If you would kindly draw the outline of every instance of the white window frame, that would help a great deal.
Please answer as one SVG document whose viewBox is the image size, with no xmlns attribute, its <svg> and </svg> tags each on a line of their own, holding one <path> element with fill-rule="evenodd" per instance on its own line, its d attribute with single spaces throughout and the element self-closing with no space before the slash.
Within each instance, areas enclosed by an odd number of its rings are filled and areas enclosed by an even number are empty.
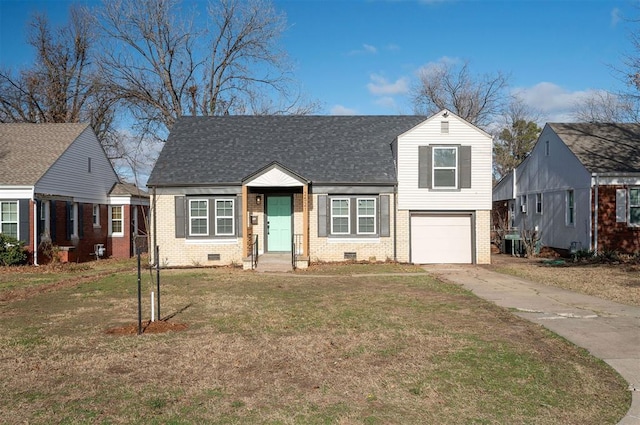
<svg viewBox="0 0 640 425">
<path fill-rule="evenodd" d="M 432 151 L 432 159 L 431 157 L 432 169 L 431 171 L 432 175 L 432 188 L 437 189 L 456 189 L 459 187 L 459 183 L 458 178 L 459 172 L 458 168 L 459 164 L 459 151 L 457 146 L 433 146 Z M 436 166 L 436 160 L 435 162 L 436 152 L 440 150 L 455 150 L 455 164 L 453 167 L 449 166 Z M 436 184 L 436 170 L 454 170 L 454 186 L 441 186 Z"/>
<path fill-rule="evenodd" d="M 527 195 L 525 194 L 524 194 L 520 196 L 520 212 L 527 215 L 528 209 Z"/>
<path fill-rule="evenodd" d="M 235 199 L 231 198 L 216 198 L 214 207 L 215 209 L 214 213 L 215 219 L 215 236 L 231 236 L 235 235 L 235 230 L 236 226 L 235 219 Z M 218 202 L 231 202 L 231 216 L 218 216 Z M 231 217 L 231 232 L 227 233 L 219 231 L 219 219 L 227 219 Z"/>
<path fill-rule="evenodd" d="M 109 205 L 109 235 L 116 237 L 120 237 L 124 236 L 124 205 Z M 120 222 L 121 226 L 121 231 L 117 232 L 113 232 L 113 222 Z M 113 214 L 114 208 L 119 208 L 120 212 L 120 219 L 113 219 Z"/>
<path fill-rule="evenodd" d="M 196 198 L 192 199 L 189 199 L 188 204 L 189 236 L 205 236 L 209 235 L 209 225 L 210 227 L 209 219 L 209 200 L 204 198 Z M 197 215 L 197 216 L 192 215 L 192 205 L 195 203 L 200 203 L 204 201 L 205 208 L 205 212 L 204 216 Z M 194 220 L 205 220 L 206 225 L 205 227 L 206 229 L 204 233 L 200 232 L 198 233 L 194 232 L 193 228 Z"/>
<path fill-rule="evenodd" d="M 79 234 L 78 229 L 78 203 L 74 202 L 71 207 L 70 212 L 71 216 L 69 217 L 69 221 L 71 225 L 72 230 L 71 235 L 72 238 L 78 238 Z"/>
<path fill-rule="evenodd" d="M 575 192 L 572 188 L 566 191 L 566 225 L 569 226 L 575 227 L 576 218 L 575 197 Z"/>
<path fill-rule="evenodd" d="M 2 228 L 4 224 L 16 224 L 16 233 L 15 238 L 19 240 L 20 232 L 20 206 L 18 200 L 14 201 L 0 201 L 0 233 L 2 233 Z M 10 220 L 3 221 L 3 215 L 2 213 L 4 209 L 4 205 L 8 205 L 11 204 L 16 204 L 16 221 Z M 12 237 L 14 235 L 8 235 Z"/>
<path fill-rule="evenodd" d="M 101 227 L 100 220 L 100 205 L 98 204 L 93 204 L 92 211 L 92 217 L 93 227 L 95 228 L 99 228 Z"/>
<path fill-rule="evenodd" d="M 331 228 L 331 234 L 336 235 L 347 235 L 351 234 L 351 223 L 350 216 L 351 209 L 350 198 L 340 197 L 342 198 L 331 198 L 331 210 L 330 208 L 331 218 L 330 222 Z M 334 232 L 334 218 L 344 218 L 347 218 L 347 232 Z M 340 214 L 338 215 L 334 214 L 334 210 L 333 205 L 337 201 L 346 201 L 347 205 L 347 214 Z"/>
<path fill-rule="evenodd" d="M 634 227 L 639 227 L 640 225 L 640 221 L 636 222 L 633 222 L 632 219 L 631 210 L 634 209 L 640 209 L 640 187 L 629 187 L 628 190 L 629 195 L 628 200 L 628 219 L 627 221 L 629 226 Z M 638 197 L 637 199 L 638 203 L 633 205 L 632 201 L 631 192 L 633 191 L 638 191 Z"/>
<path fill-rule="evenodd" d="M 536 196 L 536 214 L 542 215 L 543 213 L 543 194 L 541 193 L 537 193 Z"/>
<path fill-rule="evenodd" d="M 356 198 L 356 214 L 357 234 L 362 234 L 367 235 L 372 234 L 376 234 L 377 230 L 377 211 L 376 198 L 370 197 Z M 370 218 L 373 217 L 373 231 L 367 232 L 361 231 L 360 226 L 360 218 Z M 361 214 L 359 206 L 360 201 L 373 201 L 373 214 Z"/>
<path fill-rule="evenodd" d="M 44 223 L 43 229 L 39 229 L 41 235 L 46 235 L 51 236 L 50 233 L 50 201 L 41 201 L 40 216 L 40 222 Z"/>
</svg>

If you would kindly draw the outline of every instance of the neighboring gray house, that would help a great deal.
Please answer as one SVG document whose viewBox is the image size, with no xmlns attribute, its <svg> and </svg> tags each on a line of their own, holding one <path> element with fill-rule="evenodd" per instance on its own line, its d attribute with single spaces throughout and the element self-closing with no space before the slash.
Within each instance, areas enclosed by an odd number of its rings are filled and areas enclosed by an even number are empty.
<svg viewBox="0 0 640 425">
<path fill-rule="evenodd" d="M 640 124 L 590 123 L 549 123 L 544 127 L 532 152 L 514 171 L 499 182 L 493 190 L 494 223 L 496 217 L 502 215 L 511 229 L 539 229 L 542 245 L 565 250 L 577 249 L 610 250 L 632 253 L 640 251 Z"/>
<path fill-rule="evenodd" d="M 155 234 L 162 261 L 169 265 L 218 264 L 243 263 L 248 267 L 248 257 L 257 244 L 257 253 L 293 253 L 298 267 L 306 267 L 310 261 L 373 260 L 394 260 L 419 263 L 442 262 L 489 263 L 489 220 L 491 204 L 491 137 L 448 111 L 443 111 L 429 118 L 420 116 L 254 116 L 182 117 L 175 124 L 148 181 L 156 207 Z"/>
</svg>

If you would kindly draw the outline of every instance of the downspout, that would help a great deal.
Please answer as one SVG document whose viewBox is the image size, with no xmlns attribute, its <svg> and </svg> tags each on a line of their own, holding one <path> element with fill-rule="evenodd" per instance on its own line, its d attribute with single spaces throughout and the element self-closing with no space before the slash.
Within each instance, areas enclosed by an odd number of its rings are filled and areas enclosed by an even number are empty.
<svg viewBox="0 0 640 425">
<path fill-rule="evenodd" d="M 593 218 L 594 224 L 593 235 L 594 239 L 593 248 L 595 253 L 598 254 L 598 220 L 599 202 L 598 197 L 599 199 L 599 177 L 598 173 L 594 173 L 595 177 L 595 181 L 594 196 L 595 197 L 594 204 L 594 220 Z"/>
<path fill-rule="evenodd" d="M 153 248 L 154 264 L 159 266 L 159 259 L 155 257 L 157 257 L 157 252 L 156 248 L 157 244 L 157 211 L 156 207 L 157 203 L 156 187 L 154 185 L 153 190 L 153 201 L 152 205 L 153 223 L 153 245 L 152 250 Z"/>
<path fill-rule="evenodd" d="M 397 183 L 395 184 L 394 185 L 394 209 L 393 214 L 394 212 L 393 231 L 394 236 L 393 243 L 393 254 L 394 262 L 397 262 L 397 224 L 398 206 L 397 197 L 398 187 Z"/>
<path fill-rule="evenodd" d="M 33 247 L 34 245 L 33 254 L 33 262 L 34 266 L 38 266 L 38 247 L 37 242 L 39 230 L 38 228 L 39 218 L 37 215 L 37 203 L 34 196 L 33 198 L 33 218 L 34 216 L 33 223 L 34 223 L 33 228 Z"/>
</svg>

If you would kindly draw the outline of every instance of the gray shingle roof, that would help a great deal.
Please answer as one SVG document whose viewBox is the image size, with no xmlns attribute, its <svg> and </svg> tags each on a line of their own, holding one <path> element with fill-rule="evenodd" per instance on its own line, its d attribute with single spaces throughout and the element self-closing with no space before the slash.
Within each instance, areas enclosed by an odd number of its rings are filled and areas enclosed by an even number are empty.
<svg viewBox="0 0 640 425">
<path fill-rule="evenodd" d="M 592 123 L 550 123 L 548 124 L 572 151 L 590 173 L 629 173 L 640 172 L 640 124 Z"/>
<path fill-rule="evenodd" d="M 21 123 L 2 123 L 0 127 L 0 185 L 34 185 L 65 151 L 71 144 L 88 126 L 87 124 L 43 124 Z"/>
<path fill-rule="evenodd" d="M 114 184 L 108 195 L 119 196 L 131 196 L 138 197 L 149 198 L 149 195 L 147 191 L 139 187 L 134 184 L 128 183 L 119 183 Z"/>
<path fill-rule="evenodd" d="M 396 179 L 391 143 L 401 134 L 427 119 L 421 116 L 223 116 L 219 117 L 182 117 L 176 122 L 149 178 L 148 186 L 165 186 L 178 185 L 240 183 L 243 178 L 275 161 L 301 176 L 315 183 L 362 183 L 383 184 L 394 183 Z"/>
</svg>

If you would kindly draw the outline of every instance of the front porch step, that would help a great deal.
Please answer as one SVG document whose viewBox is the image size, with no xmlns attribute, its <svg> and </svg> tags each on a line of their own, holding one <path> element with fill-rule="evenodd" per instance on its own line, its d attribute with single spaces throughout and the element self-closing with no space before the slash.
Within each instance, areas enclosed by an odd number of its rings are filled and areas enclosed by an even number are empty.
<svg viewBox="0 0 640 425">
<path fill-rule="evenodd" d="M 290 272 L 293 270 L 291 262 L 291 253 L 276 254 L 278 253 L 266 253 L 258 256 L 258 262 L 256 271 L 261 272 Z"/>
</svg>

